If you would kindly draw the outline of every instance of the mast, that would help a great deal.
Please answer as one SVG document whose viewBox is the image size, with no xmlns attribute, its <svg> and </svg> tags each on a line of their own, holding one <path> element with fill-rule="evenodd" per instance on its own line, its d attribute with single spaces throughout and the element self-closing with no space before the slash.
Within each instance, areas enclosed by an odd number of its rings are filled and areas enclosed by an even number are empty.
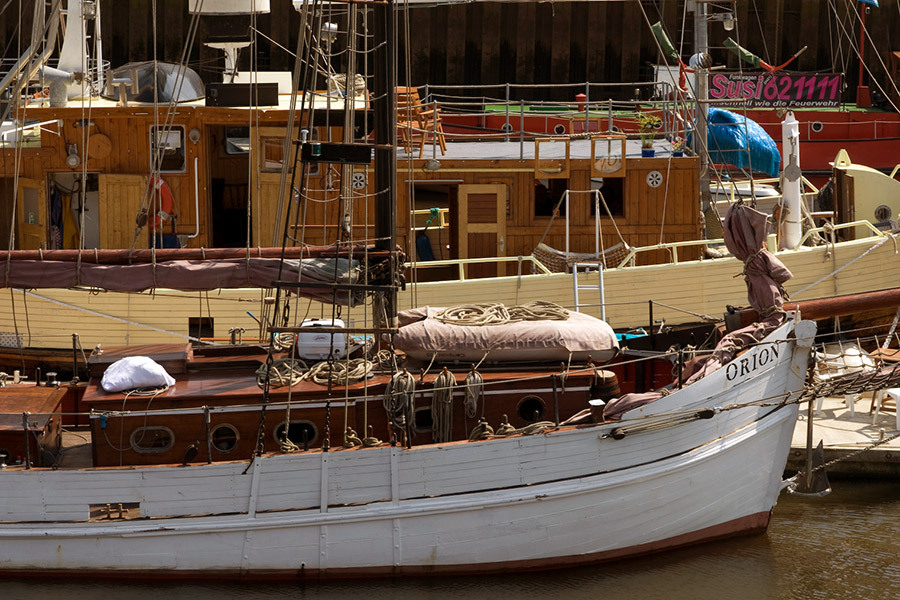
<svg viewBox="0 0 900 600">
<path fill-rule="evenodd" d="M 695 54 L 691 59 L 691 65 L 695 70 L 695 86 L 696 108 L 694 146 L 694 152 L 699 156 L 699 179 L 701 212 L 706 211 L 710 205 L 711 201 L 707 126 L 708 122 L 708 65 L 705 59 L 708 55 L 707 5 L 704 0 L 692 0 L 694 7 L 694 42 Z"/>
<path fill-rule="evenodd" d="M 373 108 L 374 112 L 375 156 L 374 186 L 376 191 L 375 208 L 375 247 L 379 250 L 393 251 L 396 246 L 396 152 L 395 148 L 396 120 L 394 105 L 396 78 L 395 15 L 393 0 L 373 3 L 374 39 L 378 42 L 374 54 Z M 395 325 L 397 316 L 397 294 L 395 290 L 387 293 L 386 306 L 387 325 Z M 392 264 L 392 270 L 399 268 L 395 260 Z"/>
</svg>

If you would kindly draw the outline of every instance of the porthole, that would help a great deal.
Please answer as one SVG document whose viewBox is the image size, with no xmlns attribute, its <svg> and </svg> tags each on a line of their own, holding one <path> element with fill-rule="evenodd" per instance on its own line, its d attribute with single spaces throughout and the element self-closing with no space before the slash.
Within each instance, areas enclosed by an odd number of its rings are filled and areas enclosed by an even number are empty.
<svg viewBox="0 0 900 600">
<path fill-rule="evenodd" d="M 306 444 L 311 446 L 317 441 L 318 431 L 315 425 L 309 421 L 303 420 L 301 421 L 291 421 L 287 431 L 288 439 L 299 446 Z M 286 426 L 286 422 L 281 422 L 275 429 L 274 436 L 277 443 L 281 442 Z"/>
<path fill-rule="evenodd" d="M 811 130 L 816 133 L 817 133 L 821 132 L 824 128 L 824 124 L 820 121 L 815 121 L 811 123 Z"/>
<path fill-rule="evenodd" d="M 212 446 L 216 451 L 223 453 L 228 453 L 235 449 L 240 438 L 239 434 L 236 428 L 229 424 L 222 424 L 217 426 L 212 430 L 210 435 Z"/>
<path fill-rule="evenodd" d="M 153 426 L 149 427 L 141 427 L 136 429 L 131 433 L 130 440 L 130 446 L 135 452 L 147 454 L 166 452 L 172 448 L 174 444 L 174 433 L 168 427 L 158 426 Z"/>
<path fill-rule="evenodd" d="M 540 397 L 533 395 L 528 395 L 520 400 L 517 407 L 517 414 L 522 420 L 528 423 L 533 423 L 541 420 L 545 411 L 545 403 Z"/>
<path fill-rule="evenodd" d="M 885 205 L 880 205 L 874 210 L 875 222 L 886 222 L 890 220 L 892 215 L 890 206 Z"/>
<path fill-rule="evenodd" d="M 510 133 L 513 131 L 513 127 L 511 123 L 507 122 L 504 122 L 501 126 L 501 131 L 504 133 Z"/>
<path fill-rule="evenodd" d="M 423 433 L 431 432 L 433 425 L 433 415 L 430 407 L 422 407 L 415 410 L 414 415 L 414 426 L 416 432 Z"/>
<path fill-rule="evenodd" d="M 554 133 L 558 135 L 562 135 L 566 133 L 567 131 L 566 126 L 562 124 L 558 124 L 554 126 Z"/>
<path fill-rule="evenodd" d="M 613 133 L 620 133 L 621 131 L 621 129 L 616 125 L 612 125 L 611 129 L 609 130 Z"/>
</svg>

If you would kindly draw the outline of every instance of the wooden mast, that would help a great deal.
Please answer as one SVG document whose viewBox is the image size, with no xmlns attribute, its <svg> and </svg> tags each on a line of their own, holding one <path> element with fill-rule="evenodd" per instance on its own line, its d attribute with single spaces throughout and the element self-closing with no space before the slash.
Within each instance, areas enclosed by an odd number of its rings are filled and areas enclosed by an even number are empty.
<svg viewBox="0 0 900 600">
<path fill-rule="evenodd" d="M 374 55 L 373 108 L 374 112 L 375 158 L 374 180 L 376 193 L 375 202 L 375 248 L 381 250 L 393 251 L 396 247 L 396 221 L 397 217 L 396 196 L 396 115 L 393 109 L 396 78 L 396 54 L 394 28 L 395 16 L 393 0 L 372 3 L 374 22 L 374 37 L 376 44 Z M 397 305 L 397 295 L 395 291 L 388 293 L 386 304 L 388 326 L 396 321 Z M 396 261 L 392 261 L 392 271 L 398 267 Z"/>
</svg>

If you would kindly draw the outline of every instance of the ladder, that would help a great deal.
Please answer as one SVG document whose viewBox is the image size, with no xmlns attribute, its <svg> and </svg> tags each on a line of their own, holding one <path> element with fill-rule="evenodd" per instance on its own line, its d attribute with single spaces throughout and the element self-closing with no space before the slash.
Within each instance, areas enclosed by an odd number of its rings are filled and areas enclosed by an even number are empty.
<svg viewBox="0 0 900 600">
<path fill-rule="evenodd" d="M 592 271 L 598 272 L 598 279 L 596 288 L 599 292 L 600 300 L 601 319 L 606 321 L 604 280 L 602 263 L 573 263 L 572 267 L 573 281 L 573 291 L 575 312 L 580 312 L 579 290 L 592 290 L 596 287 L 592 284 L 579 285 L 579 270 L 588 275 Z"/>
</svg>

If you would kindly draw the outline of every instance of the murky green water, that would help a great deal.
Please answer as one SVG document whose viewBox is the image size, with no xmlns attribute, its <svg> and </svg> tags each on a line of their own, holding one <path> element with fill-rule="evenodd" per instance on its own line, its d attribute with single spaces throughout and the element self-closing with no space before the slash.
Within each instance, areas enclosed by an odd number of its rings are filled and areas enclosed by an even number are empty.
<svg viewBox="0 0 900 600">
<path fill-rule="evenodd" d="M 103 600 L 130 599 L 138 600 L 225 599 L 395 600 L 467 598 L 482 600 L 571 600 L 608 598 L 646 600 L 838 599 L 843 600 L 892 599 L 900 597 L 900 482 L 836 481 L 834 493 L 824 499 L 806 500 L 783 495 L 767 535 L 725 541 L 614 564 L 545 573 L 524 573 L 514 576 L 391 580 L 318 584 L 226 584 L 106 583 L 47 581 L 0 581 L 0 599 L 7 600 Z"/>
</svg>

